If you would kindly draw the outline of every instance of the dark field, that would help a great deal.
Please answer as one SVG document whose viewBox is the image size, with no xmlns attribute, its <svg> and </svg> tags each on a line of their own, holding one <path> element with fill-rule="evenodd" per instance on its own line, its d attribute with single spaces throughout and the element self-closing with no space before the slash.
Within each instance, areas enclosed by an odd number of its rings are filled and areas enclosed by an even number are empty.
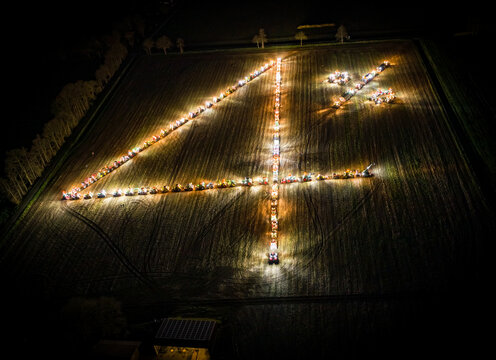
<svg viewBox="0 0 496 360">
<path fill-rule="evenodd" d="M 222 319 L 225 326 L 218 353 L 238 358 L 270 357 L 269 351 L 276 348 L 279 354 L 338 356 L 385 352 L 389 338 L 405 351 L 414 339 L 401 337 L 398 332 L 424 322 L 429 335 L 441 320 L 429 317 L 432 308 L 444 308 L 442 302 L 455 284 L 473 283 L 485 233 L 489 231 L 487 205 L 468 162 L 451 130 L 415 48 L 409 41 L 322 47 L 301 50 L 142 57 L 121 84 L 91 133 L 84 138 L 56 179 L 40 196 L 9 239 L 1 245 L 1 270 L 26 295 L 41 294 L 58 301 L 75 296 L 113 296 L 122 301 L 131 318 L 142 321 L 167 315 L 210 316 Z M 276 56 L 282 56 L 281 143 L 281 176 L 306 172 L 329 174 L 376 164 L 373 178 L 280 185 L 280 265 L 268 266 L 266 257 L 270 227 L 269 187 L 221 189 L 207 191 L 60 202 L 60 193 L 164 128 Z M 140 186 L 148 186 L 261 176 L 270 177 L 275 69 L 271 69 L 214 107 L 165 138 L 89 188 L 93 192 Z M 351 72 L 353 82 L 386 59 L 393 63 L 340 109 L 330 109 L 331 100 L 344 88 L 320 82 L 335 69 Z M 397 93 L 398 103 L 376 106 L 366 98 L 374 89 L 391 87 Z"/>
</svg>

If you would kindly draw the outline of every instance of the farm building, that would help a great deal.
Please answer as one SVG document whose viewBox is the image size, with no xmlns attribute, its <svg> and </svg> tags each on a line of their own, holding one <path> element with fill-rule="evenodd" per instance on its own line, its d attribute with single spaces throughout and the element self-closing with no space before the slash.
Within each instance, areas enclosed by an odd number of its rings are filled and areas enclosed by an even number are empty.
<svg viewBox="0 0 496 360">
<path fill-rule="evenodd" d="M 213 339 L 217 325 L 217 321 L 213 320 L 192 319 L 170 318 L 165 318 L 155 336 L 154 346 L 159 359 L 182 359 L 191 358 L 194 353 L 195 358 L 202 359 L 210 359 L 209 351 L 212 347 L 213 343 Z"/>
</svg>

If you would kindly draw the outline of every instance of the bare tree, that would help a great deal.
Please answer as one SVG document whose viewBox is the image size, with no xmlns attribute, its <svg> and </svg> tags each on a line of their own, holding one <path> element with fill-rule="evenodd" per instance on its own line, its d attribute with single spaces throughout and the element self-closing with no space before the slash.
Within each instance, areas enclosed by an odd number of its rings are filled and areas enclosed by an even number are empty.
<svg viewBox="0 0 496 360">
<path fill-rule="evenodd" d="M 65 135 L 60 124 L 61 120 L 56 117 L 44 124 L 43 132 L 42 136 L 48 140 L 51 147 L 56 153 L 64 141 Z"/>
<path fill-rule="evenodd" d="M 155 46 L 154 41 L 150 38 L 146 38 L 143 42 L 143 47 L 149 56 L 150 54 L 151 56 L 151 49 Z"/>
<path fill-rule="evenodd" d="M 164 52 L 165 56 L 167 53 L 167 49 L 171 48 L 173 45 L 172 41 L 165 35 L 163 35 L 157 39 L 155 44 L 157 48 L 161 48 Z"/>
<path fill-rule="evenodd" d="M 9 200 L 15 204 L 19 204 L 23 194 L 21 193 L 15 183 L 6 179 L 2 178 L 1 180 L 0 178 L 0 187 L 6 195 Z"/>
<path fill-rule="evenodd" d="M 338 42 L 339 40 L 342 44 L 344 40 L 345 39 L 349 39 L 349 36 L 344 25 L 340 25 L 335 36 Z"/>
<path fill-rule="evenodd" d="M 263 28 L 260 28 L 259 30 L 258 37 L 259 35 L 259 40 L 261 43 L 263 49 L 266 42 L 268 42 L 267 36 Z"/>
<path fill-rule="evenodd" d="M 35 138 L 32 143 L 31 150 L 30 150 L 37 158 L 40 164 L 44 167 L 51 159 L 53 155 L 49 146 L 46 139 L 42 137 L 38 134 Z"/>
<path fill-rule="evenodd" d="M 5 158 L 5 162 L 12 166 L 12 171 L 16 172 L 20 177 L 23 181 L 27 181 L 31 186 L 36 178 L 28 166 L 27 151 L 24 147 L 19 149 L 15 149 L 9 150 L 6 154 Z"/>
<path fill-rule="evenodd" d="M 302 31 L 298 31 L 295 35 L 295 39 L 300 41 L 300 46 L 302 46 L 302 42 L 303 40 L 307 40 L 308 38 L 304 32 Z"/>
<path fill-rule="evenodd" d="M 7 176 L 8 181 L 14 185 L 18 192 L 21 198 L 26 193 L 28 189 L 25 183 L 23 178 L 20 174 L 20 169 L 18 164 L 13 157 L 5 156 L 5 172 Z"/>
<path fill-rule="evenodd" d="M 103 88 L 107 83 L 110 79 L 112 75 L 109 68 L 107 64 L 102 64 L 95 72 L 95 76 L 96 80 L 101 87 Z"/>
<path fill-rule="evenodd" d="M 182 38 L 179 38 L 176 40 L 176 44 L 179 49 L 181 54 L 182 54 L 184 50 L 183 51 L 184 47 L 184 40 Z"/>
<path fill-rule="evenodd" d="M 252 40 L 252 43 L 256 43 L 257 44 L 257 48 L 259 48 L 260 38 L 258 34 L 254 35 L 254 36 Z"/>
</svg>

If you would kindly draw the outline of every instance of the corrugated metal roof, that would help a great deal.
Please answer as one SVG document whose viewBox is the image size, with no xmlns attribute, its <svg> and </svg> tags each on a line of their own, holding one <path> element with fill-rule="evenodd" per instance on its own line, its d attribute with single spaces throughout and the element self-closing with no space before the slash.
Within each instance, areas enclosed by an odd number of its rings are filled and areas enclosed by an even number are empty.
<svg viewBox="0 0 496 360">
<path fill-rule="evenodd" d="M 183 319 L 165 318 L 163 321 L 155 337 L 157 339 L 185 340 L 204 341 L 210 340 L 214 330 L 216 322 L 212 320 L 203 320 Z"/>
</svg>

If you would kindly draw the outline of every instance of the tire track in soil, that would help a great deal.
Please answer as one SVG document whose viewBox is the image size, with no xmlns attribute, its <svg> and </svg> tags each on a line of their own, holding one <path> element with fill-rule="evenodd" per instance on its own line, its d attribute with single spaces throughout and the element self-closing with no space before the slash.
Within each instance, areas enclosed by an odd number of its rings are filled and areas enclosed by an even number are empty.
<svg viewBox="0 0 496 360">
<path fill-rule="evenodd" d="M 199 241 L 200 242 L 213 230 L 214 226 L 218 224 L 222 218 L 224 218 L 227 210 L 231 208 L 240 198 L 240 197 L 246 193 L 243 191 L 236 196 L 231 200 L 229 201 L 212 215 L 205 225 L 199 230 L 195 239 L 191 241 L 188 241 L 186 246 L 181 249 L 181 253 L 182 255 L 178 257 L 183 259 L 184 255 L 183 254 L 194 254 L 191 251 L 192 248 L 199 249 L 197 245 Z M 175 270 L 177 270 L 177 265 L 176 263 Z M 190 257 L 195 257 L 192 255 L 190 255 Z"/>
<path fill-rule="evenodd" d="M 337 224 L 330 232 L 327 236 L 325 240 L 327 240 L 335 233 L 347 222 L 358 212 L 379 188 L 384 184 L 382 180 L 378 185 L 373 186 L 353 207 L 352 209 L 341 218 Z"/>
<path fill-rule="evenodd" d="M 327 234 L 324 233 L 323 228 L 321 231 L 322 240 L 320 241 L 319 248 L 320 252 L 324 251 L 327 247 L 328 241 L 333 235 L 361 209 L 383 183 L 381 180 L 380 185 L 375 186 L 371 189 L 356 203 L 351 210 L 347 213 L 339 220 L 337 225 Z M 270 281 L 273 282 L 283 278 L 288 278 L 289 273 L 293 278 L 308 268 L 314 261 L 314 259 L 310 257 L 310 259 L 305 263 L 298 266 L 298 270 L 292 270 L 285 274 L 280 275 L 276 277 L 271 278 Z M 309 207 L 312 206 L 316 215 L 316 205 L 309 199 L 304 198 L 308 208 Z M 318 228 L 322 228 L 321 222 L 319 217 L 318 220 L 314 220 L 314 225 Z M 311 248 L 302 253 L 305 254 L 309 252 L 314 253 L 315 249 Z M 284 268 L 284 264 L 280 267 Z"/>
<path fill-rule="evenodd" d="M 153 281 L 141 273 L 131 261 L 127 257 L 119 247 L 115 245 L 115 244 L 108 235 L 104 232 L 102 228 L 90 219 L 75 210 L 70 208 L 68 204 L 65 201 L 62 206 L 65 211 L 70 215 L 83 223 L 96 233 L 106 244 L 114 254 L 122 265 L 123 265 L 143 284 L 150 288 L 151 290 L 156 291 L 156 286 Z"/>
<path fill-rule="evenodd" d="M 305 201 L 307 207 L 311 212 L 311 217 L 314 227 L 320 235 L 320 241 L 317 248 L 317 253 L 315 247 L 315 246 L 308 250 L 310 252 L 314 254 L 320 254 L 324 247 L 325 233 L 319 216 L 318 215 L 318 210 L 314 202 L 311 194 L 308 188 L 303 191 L 303 197 Z M 302 254 L 306 255 L 305 252 Z"/>
<path fill-rule="evenodd" d="M 154 239 L 155 241 L 158 231 L 159 225 L 163 217 L 164 212 L 167 207 L 167 200 L 166 198 L 158 211 L 154 211 L 155 215 L 153 222 L 152 229 L 145 247 L 143 269 L 145 269 L 146 273 L 151 273 L 151 264 L 150 264 L 153 245 Z"/>
<path fill-rule="evenodd" d="M 118 219 L 121 223 L 117 231 L 116 235 L 117 239 L 124 239 L 128 226 L 132 223 L 133 217 L 139 223 L 151 208 L 149 202 L 145 199 L 141 199 L 137 198 L 137 199 L 130 200 L 129 205 L 122 204 L 118 205 L 123 208 L 124 212 Z M 143 207 L 145 210 L 145 215 L 137 219 L 135 212 L 138 207 Z"/>
</svg>

